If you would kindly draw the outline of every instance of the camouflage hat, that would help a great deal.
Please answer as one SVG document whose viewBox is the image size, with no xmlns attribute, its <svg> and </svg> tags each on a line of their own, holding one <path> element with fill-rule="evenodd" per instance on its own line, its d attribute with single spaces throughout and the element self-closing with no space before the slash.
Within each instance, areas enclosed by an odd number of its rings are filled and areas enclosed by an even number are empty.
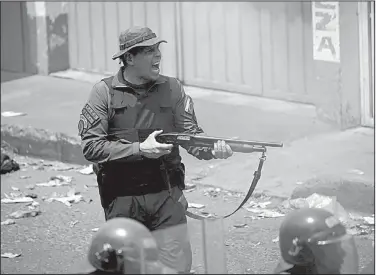
<svg viewBox="0 0 376 275">
<path fill-rule="evenodd" d="M 151 46 L 163 42 L 167 43 L 167 41 L 159 39 L 156 34 L 149 28 L 145 27 L 139 27 L 135 26 L 130 28 L 125 31 L 121 32 L 119 39 L 119 52 L 113 55 L 112 58 L 114 60 L 118 58 L 125 53 L 133 48 L 143 46 Z"/>
</svg>

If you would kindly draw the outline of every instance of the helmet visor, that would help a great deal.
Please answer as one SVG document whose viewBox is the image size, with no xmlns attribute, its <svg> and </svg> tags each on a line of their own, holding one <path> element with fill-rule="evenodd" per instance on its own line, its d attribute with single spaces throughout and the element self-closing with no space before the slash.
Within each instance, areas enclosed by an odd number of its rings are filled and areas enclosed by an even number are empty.
<svg viewBox="0 0 376 275">
<path fill-rule="evenodd" d="M 317 240 L 309 242 L 308 244 L 315 258 L 315 265 L 317 269 L 318 274 L 357 274 L 359 270 L 359 259 L 353 236 L 347 234 L 342 235 L 342 236 L 327 240 Z"/>
</svg>

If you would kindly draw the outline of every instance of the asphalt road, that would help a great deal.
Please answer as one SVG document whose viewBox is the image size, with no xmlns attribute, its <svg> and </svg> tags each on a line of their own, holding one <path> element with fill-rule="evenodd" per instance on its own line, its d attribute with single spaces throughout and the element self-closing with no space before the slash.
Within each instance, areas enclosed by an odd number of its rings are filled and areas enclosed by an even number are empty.
<svg viewBox="0 0 376 275">
<path fill-rule="evenodd" d="M 85 260 L 89 242 L 94 233 L 92 229 L 100 226 L 104 221 L 104 216 L 99 200 L 98 189 L 95 187 L 96 183 L 94 175 L 83 175 L 74 170 L 66 171 L 55 171 L 52 166 L 42 166 L 38 161 L 36 165 L 29 165 L 34 161 L 22 159 L 30 164 L 21 171 L 1 176 L 2 199 L 4 194 L 17 193 L 12 187 L 19 188 L 20 192 L 33 193 L 37 196 L 36 201 L 40 203 L 41 215 L 34 217 L 16 219 L 15 225 L 1 225 L 1 253 L 18 253 L 22 255 L 14 259 L 1 258 L 1 274 L 68 273 L 82 272 L 88 266 Z M 253 214 L 243 209 L 224 222 L 223 230 L 224 234 L 228 273 L 251 273 L 258 274 L 269 273 L 278 262 L 278 243 L 272 241 L 278 236 L 278 228 L 282 218 L 252 219 Z M 205 205 L 205 211 L 219 215 L 228 213 L 238 205 L 242 197 L 233 193 L 229 195 L 225 192 L 221 192 L 215 197 L 207 195 L 207 188 L 199 186 L 193 191 L 185 193 L 188 201 Z M 199 222 L 189 219 L 189 227 L 194 255 L 193 269 L 198 273 L 203 273 L 203 256 L 201 226 Z M 365 266 L 375 256 L 370 235 L 355 237 L 361 260 L 361 266 Z M 86 199 L 69 207 L 60 202 L 48 202 L 43 199 L 52 197 L 53 193 L 66 194 L 72 187 Z M 26 189 L 27 185 L 48 181 L 50 177 L 58 175 L 73 176 L 73 181 L 70 186 L 52 187 L 37 187 L 33 190 Z M 7 220 L 9 214 L 20 209 L 28 209 L 24 204 L 1 204 L 1 221 Z M 271 209 L 280 201 L 272 201 Z M 36 167 L 44 167 L 44 170 L 35 170 Z M 270 199 L 260 197 L 261 202 Z M 214 234 L 207 237 L 214 238 Z M 20 176 L 29 176 L 21 179 Z"/>
</svg>

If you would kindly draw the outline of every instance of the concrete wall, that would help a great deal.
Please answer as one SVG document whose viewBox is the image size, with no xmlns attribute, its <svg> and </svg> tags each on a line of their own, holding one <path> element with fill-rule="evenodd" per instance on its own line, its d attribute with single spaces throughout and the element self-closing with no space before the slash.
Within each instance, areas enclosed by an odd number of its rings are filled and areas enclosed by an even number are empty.
<svg viewBox="0 0 376 275">
<path fill-rule="evenodd" d="M 2 30 L 1 37 L 2 45 L 6 46 L 6 52 L 2 50 L 2 70 L 29 73 L 47 74 L 58 71 L 69 69 L 68 32 L 66 3 L 62 2 L 13 2 L 1 2 L 2 12 Z M 17 68 L 6 64 L 6 57 L 12 57 L 11 63 L 16 64 L 20 64 Z M 19 42 L 9 45 L 3 44 L 7 41 Z M 16 23 L 12 22 L 17 14 L 19 18 Z M 17 62 L 20 57 L 22 60 Z"/>
<path fill-rule="evenodd" d="M 304 63 L 305 93 L 309 95 L 309 102 L 314 104 L 317 108 L 317 113 L 323 120 L 340 126 L 344 129 L 360 125 L 361 119 L 361 98 L 360 94 L 359 55 L 358 7 L 356 2 L 340 2 L 339 7 L 340 51 L 340 63 L 316 60 L 313 58 L 312 47 L 314 43 L 312 28 L 312 7 L 310 3 L 302 5 L 297 18 L 302 17 L 305 31 L 302 38 L 304 42 Z M 28 47 L 25 56 L 31 61 L 26 64 L 26 70 L 33 73 L 46 74 L 71 68 L 70 62 L 74 54 L 70 49 L 72 44 L 78 41 L 69 41 L 68 34 L 71 38 L 71 33 L 76 31 L 72 25 L 68 29 L 68 21 L 72 18 L 78 18 L 76 14 L 71 14 L 72 10 L 67 2 L 19 2 L 23 7 L 24 25 L 23 38 Z M 172 34 L 170 45 L 177 43 L 177 38 Z M 177 62 L 174 55 L 167 58 L 172 62 Z M 7 38 L 2 36 L 2 40 Z M 294 18 L 290 20 L 298 20 Z"/>
<path fill-rule="evenodd" d="M 340 39 L 340 62 L 336 63 L 313 60 L 312 66 L 312 77 L 311 82 L 308 86 L 312 94 L 316 94 L 314 102 L 317 108 L 318 114 L 322 119 L 328 122 L 339 125 L 344 129 L 359 126 L 361 121 L 361 102 L 360 79 L 359 66 L 360 62 L 359 57 L 359 39 L 357 6 L 358 2 L 340 2 L 339 9 Z"/>
</svg>

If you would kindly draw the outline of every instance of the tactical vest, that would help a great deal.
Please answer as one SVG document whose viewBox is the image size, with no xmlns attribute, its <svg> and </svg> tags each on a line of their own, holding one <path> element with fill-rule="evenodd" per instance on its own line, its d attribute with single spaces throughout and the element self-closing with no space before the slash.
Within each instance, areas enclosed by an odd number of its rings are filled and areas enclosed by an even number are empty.
<svg viewBox="0 0 376 275">
<path fill-rule="evenodd" d="M 163 83 L 150 88 L 155 90 L 149 92 L 147 96 L 140 103 L 135 96 L 120 89 L 115 89 L 111 86 L 113 77 L 109 77 L 101 80 L 105 82 L 109 90 L 110 98 L 110 109 L 108 129 L 108 140 L 113 140 L 124 139 L 130 142 L 142 142 L 147 138 L 149 134 L 158 129 L 162 129 L 165 133 L 174 131 L 174 125 L 173 108 L 171 98 L 171 92 L 169 80 Z M 102 165 L 98 174 L 98 182 L 101 186 L 100 191 L 102 199 L 102 206 L 106 207 L 113 199 L 119 196 L 132 196 L 158 192 L 171 187 L 167 185 L 166 174 L 170 177 L 170 182 L 172 186 L 178 185 L 179 187 L 184 188 L 184 166 L 181 162 L 181 158 L 179 152 L 179 147 L 175 146 L 170 154 L 157 159 L 148 159 L 141 156 L 131 156 L 123 161 L 109 162 Z"/>
</svg>

